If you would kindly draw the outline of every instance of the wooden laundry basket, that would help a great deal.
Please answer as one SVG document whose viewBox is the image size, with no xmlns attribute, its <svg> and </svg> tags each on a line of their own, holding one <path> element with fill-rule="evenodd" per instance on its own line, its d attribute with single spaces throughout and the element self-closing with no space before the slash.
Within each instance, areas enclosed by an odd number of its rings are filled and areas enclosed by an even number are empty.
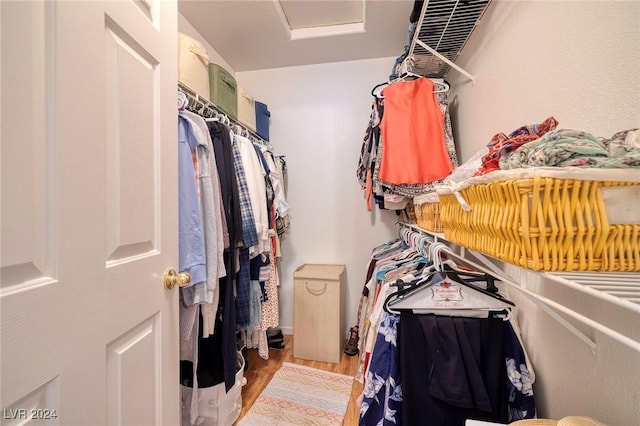
<svg viewBox="0 0 640 426">
<path fill-rule="evenodd" d="M 441 217 L 446 238 L 456 243 L 528 269 L 550 271 L 640 271 L 640 171 L 627 169 L 621 170 L 567 168 L 572 170 L 541 168 L 496 172 L 477 178 L 472 178 L 455 188 L 439 187 L 438 194 L 442 208 Z M 575 179 L 579 176 L 589 179 Z"/>
</svg>

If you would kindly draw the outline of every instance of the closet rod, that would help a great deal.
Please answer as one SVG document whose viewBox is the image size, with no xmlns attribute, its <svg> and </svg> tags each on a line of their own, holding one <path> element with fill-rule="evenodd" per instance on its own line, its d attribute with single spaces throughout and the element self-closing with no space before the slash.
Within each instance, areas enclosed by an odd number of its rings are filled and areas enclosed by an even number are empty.
<svg viewBox="0 0 640 426">
<path fill-rule="evenodd" d="M 552 300 L 524 288 L 520 284 L 515 282 L 502 271 L 498 270 L 496 266 L 490 263 L 491 266 L 484 266 L 472 261 L 462 255 L 456 253 L 452 250 L 446 251 L 460 261 L 478 270 L 494 275 L 501 281 L 525 295 L 535 303 L 540 302 L 576 320 L 629 347 L 635 351 L 640 353 L 640 343 L 612 329 L 566 307 Z M 589 338 L 559 316 L 555 313 L 551 316 L 566 327 L 581 340 L 591 347 L 594 352 L 596 344 Z M 410 224 L 399 223 L 399 226 L 408 228 L 413 231 L 432 238 L 435 240 L 440 237 L 418 227 Z M 546 309 L 542 309 L 547 313 L 554 312 Z"/>
<path fill-rule="evenodd" d="M 245 131 L 249 134 L 260 143 L 266 146 L 271 150 L 273 150 L 270 142 L 266 141 L 255 132 L 247 128 L 244 124 L 240 123 L 236 118 L 231 117 L 220 108 L 211 101 L 198 93 L 196 91 L 185 84 L 179 81 L 178 84 L 178 91 L 182 91 L 187 97 L 203 103 L 206 106 L 210 108 L 227 117 L 234 125 L 238 125 Z"/>
</svg>

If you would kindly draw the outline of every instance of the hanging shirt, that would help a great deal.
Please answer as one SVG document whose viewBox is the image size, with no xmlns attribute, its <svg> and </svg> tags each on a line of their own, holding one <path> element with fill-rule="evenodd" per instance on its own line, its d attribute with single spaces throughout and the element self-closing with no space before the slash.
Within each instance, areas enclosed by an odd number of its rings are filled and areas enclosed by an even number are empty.
<svg viewBox="0 0 640 426">
<path fill-rule="evenodd" d="M 270 172 L 269 174 L 272 184 L 274 192 L 274 203 L 279 217 L 284 217 L 288 215 L 290 210 L 290 206 L 287 201 L 284 186 L 284 178 L 280 168 L 277 165 L 273 157 L 273 154 L 264 147 L 259 147 L 263 153 Z"/>
<path fill-rule="evenodd" d="M 206 280 L 206 260 L 202 220 L 193 164 L 192 151 L 196 149 L 198 143 L 186 119 L 179 117 L 178 138 L 178 171 L 179 209 L 178 213 L 179 229 L 179 271 L 191 274 L 191 282 L 186 288 L 204 284 Z"/>
<path fill-rule="evenodd" d="M 400 81 L 392 84 L 384 89 L 385 105 L 384 113 L 380 126 L 382 130 L 382 159 L 378 176 L 382 181 L 395 184 L 416 184 L 429 183 L 445 177 L 454 169 L 445 145 L 444 136 L 444 118 L 438 104 L 433 82 L 427 78 L 420 78 L 410 81 Z"/>
<path fill-rule="evenodd" d="M 250 204 L 255 222 L 255 228 L 257 235 L 257 248 L 250 248 L 249 254 L 251 258 L 265 251 L 270 251 L 269 246 L 269 233 L 268 235 L 269 223 L 267 209 L 266 192 L 263 169 L 259 159 L 251 141 L 239 135 L 234 135 L 234 142 L 233 146 L 238 149 L 246 177 L 247 187 L 250 198 Z"/>
<path fill-rule="evenodd" d="M 206 124 L 200 116 L 183 110 L 179 115 L 186 120 L 190 127 L 190 131 L 197 140 L 198 178 L 201 212 L 203 220 L 207 277 L 206 286 L 188 287 L 183 292 L 184 301 L 189 305 L 196 303 L 212 303 L 219 278 L 225 276 L 225 268 L 222 259 L 222 254 L 224 249 L 220 202 L 221 198 L 219 181 L 215 164 L 213 148 Z M 203 324 L 203 332 L 206 336 L 213 332 L 214 311 Z"/>
</svg>

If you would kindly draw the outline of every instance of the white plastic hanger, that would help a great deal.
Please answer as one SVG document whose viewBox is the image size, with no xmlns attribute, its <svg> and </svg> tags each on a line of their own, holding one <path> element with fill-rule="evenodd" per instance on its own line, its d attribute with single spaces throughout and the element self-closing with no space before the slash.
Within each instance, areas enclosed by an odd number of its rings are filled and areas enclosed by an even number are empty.
<svg viewBox="0 0 640 426">
<path fill-rule="evenodd" d="M 211 116 L 206 118 L 205 121 L 209 122 L 220 121 L 219 114 L 215 109 L 212 109 L 212 114 Z"/>
<path fill-rule="evenodd" d="M 183 110 L 187 107 L 189 100 L 186 94 L 183 92 L 179 90 L 178 92 L 177 105 L 178 110 Z"/>
<path fill-rule="evenodd" d="M 493 313 L 499 313 L 507 321 L 510 317 L 514 304 L 498 295 L 484 291 L 458 277 L 454 270 L 449 272 L 444 271 L 444 265 L 453 263 L 442 259 L 442 253 L 448 251 L 448 247 L 441 243 L 431 242 L 429 246 L 429 256 L 434 263 L 432 267 L 426 265 L 426 277 L 412 284 L 408 290 L 401 290 L 389 296 L 385 302 L 385 309 L 392 313 L 398 313 L 402 310 L 408 310 L 418 314 L 425 314 L 430 313 L 439 315 L 473 317 L 486 317 Z"/>
</svg>

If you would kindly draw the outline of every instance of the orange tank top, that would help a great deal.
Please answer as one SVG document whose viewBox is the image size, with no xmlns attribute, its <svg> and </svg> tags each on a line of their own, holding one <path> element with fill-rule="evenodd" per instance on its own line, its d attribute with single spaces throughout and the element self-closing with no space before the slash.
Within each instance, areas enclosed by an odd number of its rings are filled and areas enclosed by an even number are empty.
<svg viewBox="0 0 640 426">
<path fill-rule="evenodd" d="M 434 182 L 448 176 L 453 168 L 444 140 L 444 117 L 440 110 L 432 81 L 427 78 L 419 78 L 415 80 L 395 82 L 384 89 L 384 114 L 380 125 L 382 132 L 382 155 L 378 178 L 383 182 L 393 184 L 422 184 Z"/>
</svg>

